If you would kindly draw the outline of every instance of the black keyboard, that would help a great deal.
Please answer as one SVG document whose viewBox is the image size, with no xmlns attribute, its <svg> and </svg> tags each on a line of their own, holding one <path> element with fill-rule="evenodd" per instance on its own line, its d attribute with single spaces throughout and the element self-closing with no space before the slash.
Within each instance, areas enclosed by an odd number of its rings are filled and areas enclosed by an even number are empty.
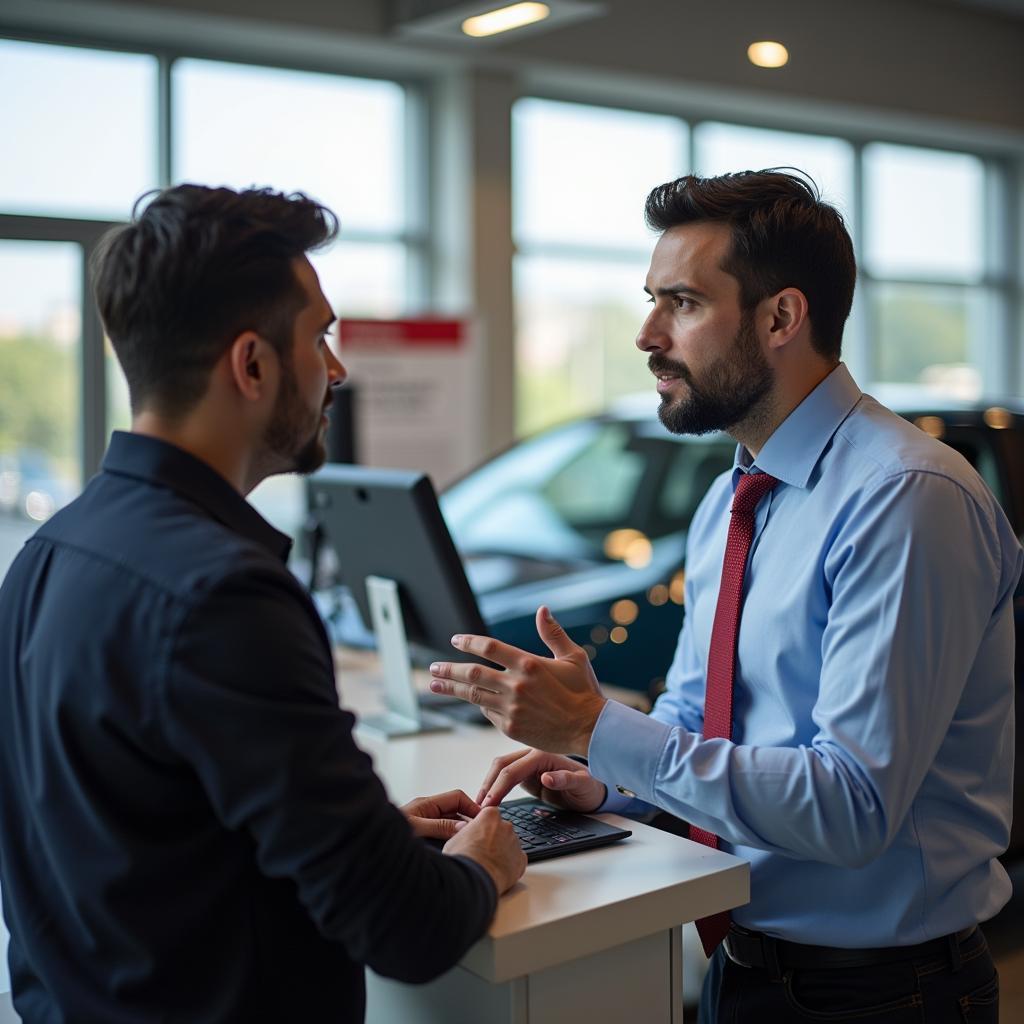
<svg viewBox="0 0 1024 1024">
<path fill-rule="evenodd" d="M 552 807 L 532 797 L 508 802 L 499 806 L 500 815 L 512 825 L 530 862 L 571 853 L 615 842 L 630 836 L 631 832 L 589 816 Z M 427 838 L 426 843 L 439 850 L 443 848 L 444 840 Z"/>
<path fill-rule="evenodd" d="M 551 855 L 566 847 L 564 853 L 579 847 L 582 841 L 592 839 L 598 834 L 587 827 L 580 826 L 588 820 L 578 815 L 556 810 L 532 801 L 520 803 L 513 802 L 499 806 L 499 810 L 503 818 L 511 823 L 528 857 L 535 859 L 538 854 Z"/>
</svg>

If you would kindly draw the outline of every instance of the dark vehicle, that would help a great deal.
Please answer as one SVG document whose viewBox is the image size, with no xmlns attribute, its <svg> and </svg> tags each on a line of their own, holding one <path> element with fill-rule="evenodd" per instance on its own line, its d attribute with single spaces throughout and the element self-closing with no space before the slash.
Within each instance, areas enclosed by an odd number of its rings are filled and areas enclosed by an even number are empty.
<svg viewBox="0 0 1024 1024">
<path fill-rule="evenodd" d="M 644 395 L 619 402 L 605 413 L 577 419 L 520 442 L 467 474 L 440 495 L 441 507 L 493 636 L 537 653 L 548 653 L 536 636 L 533 616 L 539 604 L 548 604 L 572 638 L 589 651 L 598 679 L 657 697 L 672 659 L 683 615 L 683 564 L 687 529 L 697 506 L 714 478 L 732 465 L 735 443 L 723 435 L 686 437 L 669 434 L 656 418 L 657 395 Z M 977 469 L 1006 511 L 1016 533 L 1024 538 L 1024 405 L 941 402 L 914 388 L 877 388 L 877 397 L 928 433 L 957 449 Z M 1017 629 L 1017 736 L 1024 736 L 1021 639 L 1024 628 L 1024 588 L 1019 588 L 1015 606 Z M 372 638 L 344 613 L 337 636 L 344 641 L 372 643 Z M 1024 854 L 1024 805 L 1016 815 L 1011 853 Z M 1016 804 L 1024 804 L 1024 757 L 1016 758 Z"/>
</svg>

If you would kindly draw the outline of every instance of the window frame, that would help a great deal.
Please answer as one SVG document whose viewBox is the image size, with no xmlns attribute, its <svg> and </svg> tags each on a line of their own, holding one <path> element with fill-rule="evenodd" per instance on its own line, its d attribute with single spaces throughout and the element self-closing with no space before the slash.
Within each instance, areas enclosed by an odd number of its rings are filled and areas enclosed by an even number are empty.
<svg viewBox="0 0 1024 1024">
<path fill-rule="evenodd" d="M 1024 394 L 1024 358 L 1016 341 L 1024 318 L 1024 287 L 1021 252 L 1024 247 L 1024 197 L 1016 169 L 1017 157 L 1006 147 L 976 139 L 941 138 L 926 131 L 903 132 L 883 124 L 874 131 L 823 121 L 816 117 L 758 116 L 744 117 L 725 111 L 702 109 L 699 104 L 667 102 L 652 103 L 559 87 L 547 87 L 542 81 L 523 91 L 519 100 L 541 100 L 676 117 L 687 125 L 687 173 L 696 167 L 700 125 L 710 123 L 837 138 L 850 145 L 852 152 L 852 190 L 848 223 L 858 260 L 858 279 L 853 312 L 844 335 L 844 359 L 867 385 L 875 381 L 877 370 L 875 339 L 878 334 L 874 297 L 879 286 L 906 285 L 940 286 L 979 294 L 990 312 L 991 335 L 983 339 L 979 361 L 970 359 L 982 376 L 982 397 Z M 865 177 L 865 149 L 873 142 L 971 156 L 981 161 L 984 176 L 983 217 L 984 264 L 981 279 L 969 281 L 936 275 L 891 276 L 873 273 L 860 256 L 867 248 Z M 638 258 L 637 250 L 619 247 L 540 242 L 513 236 L 513 257 L 547 256 L 608 263 Z"/>
<path fill-rule="evenodd" d="M 173 65 L 180 59 L 197 59 L 245 66 L 394 82 L 405 94 L 404 153 L 404 226 L 401 231 L 343 230 L 344 243 L 398 243 L 407 253 L 404 290 L 409 308 L 426 307 L 430 285 L 430 259 L 434 249 L 433 222 L 428 202 L 432 189 L 428 123 L 428 79 L 415 75 L 386 73 L 351 60 L 295 59 L 266 52 L 262 47 L 184 46 L 167 47 L 132 39 L 111 40 L 79 33 L 21 31 L 5 25 L 0 33 L 3 40 L 154 57 L 157 62 L 156 109 L 154 113 L 157 189 L 173 184 Z M 105 376 L 103 328 L 91 294 L 88 272 L 89 259 L 104 232 L 124 222 L 39 214 L 6 213 L 0 208 L 0 238 L 30 241 L 64 241 L 79 244 L 83 249 L 81 368 L 81 451 L 83 481 L 98 471 L 108 440 L 108 399 Z M 411 168 L 423 169 L 419 174 L 411 174 Z"/>
</svg>

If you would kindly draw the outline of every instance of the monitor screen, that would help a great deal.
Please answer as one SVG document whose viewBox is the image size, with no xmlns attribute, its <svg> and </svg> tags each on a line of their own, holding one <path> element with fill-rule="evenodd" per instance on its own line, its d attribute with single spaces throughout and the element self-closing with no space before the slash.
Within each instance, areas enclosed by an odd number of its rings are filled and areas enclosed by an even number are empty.
<svg viewBox="0 0 1024 1024">
<path fill-rule="evenodd" d="M 449 660 L 470 660 L 450 646 L 450 637 L 457 633 L 487 634 L 486 628 L 460 558 L 441 513 L 431 481 L 426 475 L 415 471 L 329 464 L 309 479 L 309 505 L 337 559 L 340 579 L 349 589 L 366 626 L 372 623 L 365 578 L 373 576 L 394 580 L 398 587 L 406 635 L 414 660 L 421 663 L 440 657 Z"/>
</svg>

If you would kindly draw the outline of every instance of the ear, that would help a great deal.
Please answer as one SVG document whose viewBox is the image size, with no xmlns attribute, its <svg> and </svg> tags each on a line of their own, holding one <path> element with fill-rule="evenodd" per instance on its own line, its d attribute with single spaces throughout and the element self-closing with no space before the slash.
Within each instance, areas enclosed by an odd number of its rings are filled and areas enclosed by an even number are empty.
<svg viewBox="0 0 1024 1024">
<path fill-rule="evenodd" d="M 271 371 L 277 368 L 277 353 L 269 343 L 254 331 L 245 331 L 236 337 L 226 354 L 230 376 L 237 390 L 242 397 L 250 401 L 258 401 L 266 395 L 271 384 Z"/>
<path fill-rule="evenodd" d="M 765 300 L 768 325 L 768 346 L 772 349 L 781 349 L 793 339 L 805 326 L 809 328 L 808 303 L 803 292 L 795 288 L 786 288 Z"/>
</svg>

